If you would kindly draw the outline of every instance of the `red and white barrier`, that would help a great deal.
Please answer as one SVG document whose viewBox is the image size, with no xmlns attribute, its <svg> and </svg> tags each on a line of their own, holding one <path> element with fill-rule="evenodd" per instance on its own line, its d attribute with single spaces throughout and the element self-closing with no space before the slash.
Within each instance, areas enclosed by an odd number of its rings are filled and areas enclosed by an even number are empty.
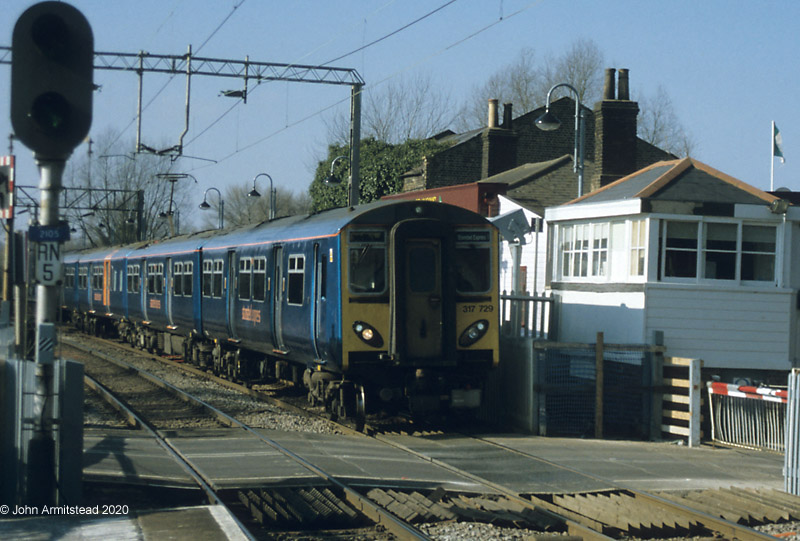
<svg viewBox="0 0 800 541">
<path fill-rule="evenodd" d="M 765 387 L 743 386 L 718 382 L 708 382 L 708 389 L 711 394 L 743 398 L 747 398 L 774 402 L 787 403 L 788 397 L 788 390 Z"/>
</svg>

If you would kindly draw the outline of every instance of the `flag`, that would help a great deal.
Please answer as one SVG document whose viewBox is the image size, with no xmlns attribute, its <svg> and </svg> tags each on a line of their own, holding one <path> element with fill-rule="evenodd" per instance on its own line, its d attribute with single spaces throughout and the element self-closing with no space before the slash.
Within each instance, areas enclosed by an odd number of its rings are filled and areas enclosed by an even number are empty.
<svg viewBox="0 0 800 541">
<path fill-rule="evenodd" d="M 785 162 L 783 154 L 782 145 L 782 137 L 778 128 L 773 121 L 773 158 L 778 156 L 781 160 L 781 164 Z"/>
</svg>

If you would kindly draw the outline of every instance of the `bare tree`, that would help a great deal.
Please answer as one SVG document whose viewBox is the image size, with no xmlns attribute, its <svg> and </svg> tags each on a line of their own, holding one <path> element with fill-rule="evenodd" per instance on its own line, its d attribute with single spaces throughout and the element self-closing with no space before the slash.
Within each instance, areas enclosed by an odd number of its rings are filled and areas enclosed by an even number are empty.
<svg viewBox="0 0 800 541">
<path fill-rule="evenodd" d="M 247 195 L 253 187 L 248 183 L 229 186 L 222 194 L 225 228 L 232 228 L 252 224 L 256 224 L 268 220 L 269 216 L 270 200 L 269 193 L 262 193 L 260 197 L 251 197 Z M 307 192 L 296 194 L 287 188 L 276 187 L 276 218 L 311 212 L 311 198 Z M 212 209 L 203 213 L 200 218 L 200 229 L 216 229 L 218 225 L 218 216 L 217 211 L 219 203 L 215 195 L 208 198 L 208 202 Z"/>
<path fill-rule="evenodd" d="M 689 156 L 696 148 L 696 143 L 680 122 L 675 113 L 672 101 L 663 86 L 660 84 L 655 94 L 651 96 L 642 95 L 639 99 L 640 111 L 638 122 L 638 136 L 657 147 L 679 156 Z"/>
<path fill-rule="evenodd" d="M 391 80 L 374 88 L 366 87 L 362 100 L 362 138 L 369 138 L 393 144 L 398 144 L 410 139 L 426 139 L 448 128 L 454 118 L 453 109 L 449 95 L 437 89 L 431 77 L 425 74 Z M 329 144 L 347 144 L 349 140 L 350 119 L 348 115 L 340 113 L 327 120 Z"/>
<path fill-rule="evenodd" d="M 64 182 L 65 187 L 71 188 L 78 202 L 70 207 L 61 209 L 75 231 L 78 245 L 104 245 L 131 242 L 137 239 L 139 219 L 143 225 L 144 239 L 159 238 L 170 235 L 175 226 L 179 226 L 181 215 L 188 216 L 188 196 L 193 180 L 187 177 L 173 183 L 157 175 L 174 171 L 176 165 L 169 157 L 144 154 L 125 154 L 122 148 L 131 148 L 130 144 L 110 144 L 115 138 L 113 133 L 107 131 L 94 143 L 92 156 L 76 156 L 71 160 Z M 141 190 L 143 194 L 142 216 L 138 216 L 135 192 Z"/>
<path fill-rule="evenodd" d="M 601 96 L 603 69 L 603 56 L 596 44 L 590 40 L 578 40 L 563 54 L 538 63 L 534 49 L 524 47 L 512 62 L 493 73 L 485 83 L 475 88 L 469 101 L 463 106 L 458 118 L 456 126 L 459 131 L 465 131 L 486 125 L 486 103 L 489 98 L 496 98 L 501 103 L 512 103 L 516 111 L 523 113 L 544 105 L 549 88 L 559 83 L 568 83 L 575 87 L 581 102 L 590 105 Z M 554 98 L 565 94 L 566 90 L 556 91 Z"/>
</svg>

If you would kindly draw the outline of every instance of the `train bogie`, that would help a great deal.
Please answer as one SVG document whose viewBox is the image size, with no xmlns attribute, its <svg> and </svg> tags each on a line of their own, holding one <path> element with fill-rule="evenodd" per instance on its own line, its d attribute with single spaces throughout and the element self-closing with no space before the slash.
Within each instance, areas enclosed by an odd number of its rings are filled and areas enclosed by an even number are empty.
<svg viewBox="0 0 800 541">
<path fill-rule="evenodd" d="M 238 379 L 260 379 L 281 371 L 306 384 L 311 402 L 324 404 L 336 414 L 362 415 L 367 407 L 410 410 L 417 413 L 450 408 L 475 408 L 481 403 L 481 386 L 488 370 L 498 363 L 498 233 L 484 218 L 463 209 L 431 202 L 382 202 L 364 206 L 278 220 L 236 230 L 195 234 L 165 241 L 68 255 L 63 304 L 81 317 L 111 321 L 120 335 L 138 346 L 180 355 L 194 363 Z"/>
</svg>

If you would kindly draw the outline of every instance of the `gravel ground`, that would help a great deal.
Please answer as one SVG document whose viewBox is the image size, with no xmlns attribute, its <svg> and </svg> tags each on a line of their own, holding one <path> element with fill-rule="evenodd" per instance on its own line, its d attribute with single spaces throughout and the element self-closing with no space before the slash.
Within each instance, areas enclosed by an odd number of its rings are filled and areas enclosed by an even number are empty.
<svg viewBox="0 0 800 541">
<path fill-rule="evenodd" d="M 335 434 L 340 432 L 334 425 L 321 419 L 311 418 L 285 411 L 273 405 L 239 393 L 215 383 L 175 369 L 155 360 L 150 359 L 135 351 L 127 352 L 114 347 L 94 343 L 93 346 L 96 350 L 141 368 L 196 396 L 253 427 L 296 432 Z M 499 541 L 544 539 L 552 536 L 557 539 L 558 534 L 543 534 L 536 531 L 497 527 L 490 524 L 475 523 L 446 522 L 442 523 L 416 525 L 419 529 L 436 541 Z M 347 539 L 358 540 L 370 538 L 369 534 L 350 532 L 342 532 L 340 537 L 333 532 L 315 534 L 311 532 L 297 533 L 276 533 L 273 539 L 290 540 L 318 540 Z M 800 521 L 755 527 L 759 531 L 789 541 L 800 541 Z M 98 421 L 94 415 L 103 415 L 104 408 L 87 395 L 85 425 L 91 426 Z M 716 539 L 707 537 L 682 537 L 669 539 L 673 541 Z M 628 541 L 640 541 L 636 538 L 624 538 Z"/>
<path fill-rule="evenodd" d="M 148 358 L 135 351 L 128 352 L 116 347 L 93 343 L 94 350 L 121 360 L 141 369 L 145 370 L 192 395 L 225 412 L 251 427 L 298 432 L 332 434 L 341 433 L 333 424 L 322 419 L 309 417 L 286 411 L 261 400 L 242 394 L 213 382 L 175 369 L 159 361 Z M 77 353 L 71 355 L 75 350 L 71 348 L 63 353 L 66 357 L 78 357 Z M 65 350 L 69 347 L 65 340 Z"/>
</svg>

